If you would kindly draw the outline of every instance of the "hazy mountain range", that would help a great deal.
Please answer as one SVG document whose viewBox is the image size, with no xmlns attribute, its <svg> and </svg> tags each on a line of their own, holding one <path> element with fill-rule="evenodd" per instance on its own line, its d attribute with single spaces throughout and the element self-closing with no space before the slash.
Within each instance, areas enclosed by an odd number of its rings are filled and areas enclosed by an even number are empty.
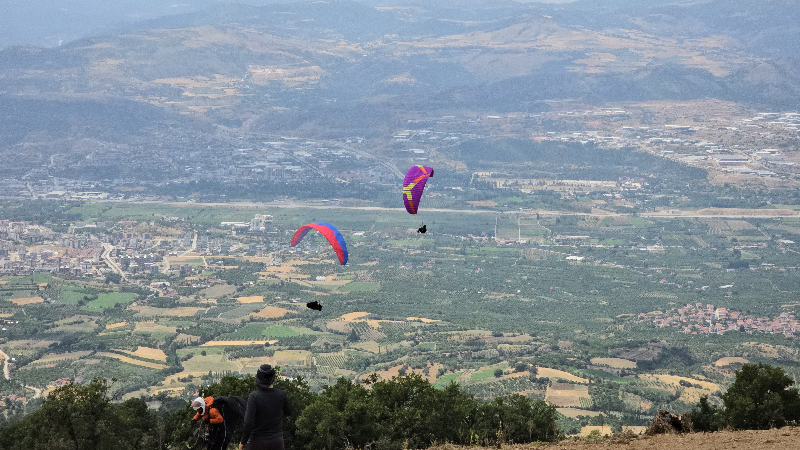
<svg viewBox="0 0 800 450">
<path fill-rule="evenodd" d="M 36 2 L 36 6 L 18 2 L 0 24 L 4 48 L 0 53 L 0 119 L 0 137 L 6 144 L 18 142 L 33 131 L 65 130 L 84 120 L 90 124 L 110 121 L 131 132 L 160 113 L 179 121 L 198 119 L 246 130 L 266 126 L 291 129 L 298 126 L 341 127 L 361 134 L 396 112 L 466 109 L 522 111 L 542 108 L 542 99 L 577 98 L 590 103 L 712 97 L 779 109 L 796 107 L 800 94 L 800 10 L 792 0 L 736 0 L 655 2 L 638 0 L 614 1 L 585 0 L 560 4 L 508 2 L 409 1 L 405 2 L 347 1 L 270 3 L 262 6 L 189 1 L 173 8 L 150 2 L 121 2 L 114 9 L 90 2 Z M 21 29 L 38 10 L 41 24 L 52 23 L 52 30 L 63 29 L 74 15 L 73 29 L 82 23 L 87 28 L 61 33 L 65 36 L 91 34 L 56 46 L 8 45 L 14 42 L 44 42 L 46 34 L 31 26 Z M 53 108 L 59 119 L 50 124 Z"/>
</svg>

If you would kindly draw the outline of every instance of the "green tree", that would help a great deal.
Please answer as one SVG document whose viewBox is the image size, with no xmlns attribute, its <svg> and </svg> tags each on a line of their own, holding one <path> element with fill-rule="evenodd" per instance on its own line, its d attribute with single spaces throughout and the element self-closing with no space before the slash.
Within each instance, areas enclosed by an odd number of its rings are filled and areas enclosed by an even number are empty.
<svg viewBox="0 0 800 450">
<path fill-rule="evenodd" d="M 727 425 L 735 429 L 766 429 L 785 426 L 787 422 L 800 420 L 800 395 L 796 388 L 789 388 L 793 383 L 792 379 L 786 375 L 783 369 L 761 363 L 757 364 L 746 364 L 740 370 L 736 371 L 734 382 L 722 396 L 724 406 Z"/>
<path fill-rule="evenodd" d="M 160 449 L 164 448 L 163 433 L 153 433 L 157 428 L 157 419 L 148 409 L 143 400 L 131 399 L 121 404 L 112 404 L 107 395 L 109 387 L 105 380 L 97 378 L 86 385 L 71 383 L 60 387 L 48 395 L 41 408 L 13 425 L 0 429 L 0 448 L 7 450 L 20 450 L 57 449 L 82 450 L 115 448 L 119 450 Z"/>
<path fill-rule="evenodd" d="M 719 430 L 720 428 L 722 417 L 722 411 L 717 406 L 713 405 L 708 402 L 708 396 L 702 396 L 696 406 L 685 416 L 692 423 L 692 429 L 696 432 L 711 432 Z"/>
<path fill-rule="evenodd" d="M 297 420 L 297 443 L 304 448 L 313 449 L 337 449 L 345 447 L 348 443 L 356 448 L 363 448 L 368 443 L 377 439 L 379 431 L 375 412 L 371 407 L 369 400 L 370 392 L 362 385 L 352 383 L 350 380 L 340 377 L 335 384 L 325 387 L 322 392 L 307 406 Z"/>
<path fill-rule="evenodd" d="M 561 435 L 556 422 L 559 415 L 554 406 L 550 405 L 543 401 L 534 401 L 518 394 L 499 397 L 490 402 L 480 404 L 477 408 L 476 413 L 475 432 L 478 436 L 481 444 L 496 445 L 504 442 L 523 443 L 536 441 L 551 442 L 559 439 Z"/>
</svg>

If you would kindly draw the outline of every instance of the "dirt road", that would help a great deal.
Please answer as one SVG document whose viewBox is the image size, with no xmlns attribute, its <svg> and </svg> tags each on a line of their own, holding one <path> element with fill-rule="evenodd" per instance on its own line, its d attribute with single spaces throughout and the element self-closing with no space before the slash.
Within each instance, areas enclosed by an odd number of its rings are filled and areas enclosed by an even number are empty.
<svg viewBox="0 0 800 450">
<path fill-rule="evenodd" d="M 6 380 L 10 380 L 10 371 L 9 364 L 10 358 L 1 348 L 0 350 L 0 355 L 3 359 L 3 373 Z"/>
</svg>

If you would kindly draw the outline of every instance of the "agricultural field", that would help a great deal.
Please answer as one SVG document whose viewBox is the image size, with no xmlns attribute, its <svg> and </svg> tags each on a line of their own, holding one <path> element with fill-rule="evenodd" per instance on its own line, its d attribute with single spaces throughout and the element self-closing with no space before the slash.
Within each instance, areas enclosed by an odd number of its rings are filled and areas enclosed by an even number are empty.
<svg viewBox="0 0 800 450">
<path fill-rule="evenodd" d="M 686 305 L 714 305 L 706 317 L 716 317 L 718 308 L 755 318 L 788 318 L 797 314 L 800 272 L 796 263 L 800 230 L 797 219 L 677 218 L 604 214 L 593 216 L 486 211 L 471 213 L 442 212 L 423 239 L 399 211 L 363 210 L 358 217 L 348 210 L 326 209 L 351 245 L 348 266 L 338 266 L 330 249 L 316 242 L 287 252 L 279 246 L 303 220 L 315 221 L 314 211 L 269 206 L 278 235 L 232 235 L 218 222 L 251 219 L 255 209 L 199 207 L 188 204 L 168 208 L 110 204 L 75 207 L 98 220 L 147 220 L 137 226 L 164 238 L 164 247 L 178 239 L 206 238 L 230 243 L 226 257 L 190 252 L 183 261 L 199 269 L 192 274 L 175 271 L 144 276 L 130 274 L 129 283 L 113 284 L 40 275 L 0 279 L 0 319 L 13 321 L 0 332 L 0 348 L 15 359 L 10 375 L 44 386 L 68 373 L 86 377 L 115 370 L 132 371 L 131 392 L 181 394 L 229 373 L 251 373 L 263 362 L 279 365 L 287 376 L 304 376 L 317 391 L 343 374 L 361 379 L 373 372 L 385 379 L 401 373 L 418 373 L 442 387 L 454 381 L 478 398 L 489 399 L 512 392 L 547 400 L 569 414 L 592 416 L 589 407 L 624 416 L 630 424 L 652 409 L 686 408 L 704 394 L 717 398 L 741 363 L 764 362 L 783 366 L 791 376 L 800 375 L 800 356 L 795 338 L 752 330 L 727 330 L 721 334 L 691 334 L 678 327 L 653 325 L 656 317 L 668 318 Z M 531 200 L 525 195 L 497 195 L 497 208 Z M 578 193 L 587 209 L 602 206 L 592 194 Z M 178 222 L 159 221 L 153 213 L 182 217 Z M 304 305 L 316 299 L 324 306 L 320 312 Z M 188 248 L 168 249 L 184 255 Z M 253 247 L 266 256 L 253 256 Z"/>
<path fill-rule="evenodd" d="M 275 319 L 283 317 L 288 314 L 296 314 L 296 311 L 284 308 L 273 306 L 266 306 L 261 308 L 256 312 L 250 314 L 250 316 L 255 317 L 267 319 Z"/>
<path fill-rule="evenodd" d="M 556 382 L 549 385 L 544 398 L 547 402 L 560 407 L 581 408 L 588 408 L 591 404 L 591 397 L 589 393 L 587 385 Z"/>
<path fill-rule="evenodd" d="M 593 364 L 609 366 L 609 367 L 623 369 L 631 369 L 636 368 L 636 362 L 620 358 L 598 358 L 591 358 L 590 361 Z"/>
<path fill-rule="evenodd" d="M 117 359 L 125 363 L 129 364 L 158 370 L 167 368 L 167 366 L 163 364 L 155 363 L 138 359 L 127 357 L 117 353 L 107 352 L 96 352 L 97 356 L 100 356 Z"/>
<path fill-rule="evenodd" d="M 87 303 L 84 308 L 89 311 L 102 311 L 109 308 L 112 308 L 118 305 L 127 305 L 131 303 L 135 300 L 136 296 L 135 294 L 129 293 L 113 292 L 115 293 L 102 293 L 98 295 L 98 298 Z"/>
</svg>

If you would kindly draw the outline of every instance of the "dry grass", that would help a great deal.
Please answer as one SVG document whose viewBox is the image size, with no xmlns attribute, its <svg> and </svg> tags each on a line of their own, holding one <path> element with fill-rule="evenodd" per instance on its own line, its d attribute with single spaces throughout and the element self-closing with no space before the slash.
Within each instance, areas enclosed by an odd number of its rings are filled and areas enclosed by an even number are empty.
<svg viewBox="0 0 800 450">
<path fill-rule="evenodd" d="M 282 317 L 287 314 L 291 313 L 296 315 L 296 311 L 291 310 L 273 306 L 267 306 L 257 312 L 249 314 L 251 317 L 268 318 L 266 319 L 278 318 Z"/>
<path fill-rule="evenodd" d="M 128 364 L 141 366 L 159 370 L 167 368 L 166 364 L 161 364 L 143 361 L 138 360 L 121 355 L 116 353 L 106 352 L 97 352 L 97 355 L 102 356 L 113 358 L 117 359 L 123 362 Z"/>
<path fill-rule="evenodd" d="M 279 350 L 274 353 L 273 359 L 277 365 L 306 365 L 306 361 L 311 357 L 311 352 L 304 350 Z"/>
<path fill-rule="evenodd" d="M 637 367 L 635 362 L 626 359 L 618 358 L 593 358 L 589 361 L 593 364 L 602 365 L 620 369 L 635 368 Z"/>
<path fill-rule="evenodd" d="M 158 324 L 152 321 L 146 321 L 144 322 L 137 322 L 134 331 L 140 332 L 153 333 L 168 333 L 173 334 L 177 332 L 177 328 Z"/>
<path fill-rule="evenodd" d="M 562 383 L 552 383 L 547 389 L 545 397 L 545 401 L 551 404 L 562 407 L 572 407 L 577 408 L 581 407 L 581 398 L 591 399 L 590 398 L 587 385 L 578 385 Z"/>
<path fill-rule="evenodd" d="M 143 347 L 139 346 L 136 351 L 132 352 L 125 351 L 125 353 L 144 358 L 149 359 L 166 362 L 167 355 L 161 350 L 155 348 Z"/>
<path fill-rule="evenodd" d="M 577 408 L 565 407 L 559 407 L 555 409 L 560 413 L 567 417 L 576 418 L 579 416 L 589 416 L 593 417 L 603 414 L 599 411 L 591 411 Z"/>
<path fill-rule="evenodd" d="M 32 304 L 43 303 L 44 299 L 40 297 L 27 297 L 23 298 L 12 298 L 8 300 L 19 306 L 22 306 Z"/>
<path fill-rule="evenodd" d="M 233 371 L 237 371 L 238 367 L 236 363 L 227 359 L 222 353 L 212 354 L 210 353 L 205 356 L 199 354 L 195 354 L 189 359 L 182 362 L 185 371 L 178 374 L 181 378 L 191 374 L 196 376 L 206 374 L 210 371 L 217 372 L 223 372 L 228 370 Z"/>
<path fill-rule="evenodd" d="M 702 386 L 702 388 L 713 392 L 719 390 L 719 386 L 714 383 L 709 382 L 692 378 L 661 374 L 641 374 L 638 378 L 648 381 L 655 381 L 676 386 L 676 387 L 680 386 L 679 382 L 682 380 L 693 384 Z"/>
<path fill-rule="evenodd" d="M 747 359 L 739 357 L 722 357 L 713 364 L 718 367 L 721 367 L 736 363 L 747 364 L 750 362 Z"/>
<path fill-rule="evenodd" d="M 326 323 L 326 327 L 328 330 L 337 331 L 341 333 L 347 333 L 350 331 L 349 324 L 352 322 L 346 321 L 335 320 L 333 321 L 329 321 Z"/>
<path fill-rule="evenodd" d="M 756 350 L 764 357 L 775 359 L 780 358 L 781 355 L 776 347 L 770 344 L 765 344 L 754 342 L 750 342 L 742 344 Z"/>
<path fill-rule="evenodd" d="M 502 449 L 509 450 L 655 450 L 698 449 L 719 450 L 730 449 L 753 450 L 782 450 L 800 447 L 800 427 L 785 427 L 780 429 L 736 431 L 725 431 L 710 433 L 664 434 L 653 436 L 637 436 L 634 432 L 624 437 L 615 437 L 592 439 L 581 438 L 569 439 L 554 443 L 504 444 Z M 487 450 L 483 447 L 462 447 L 449 444 L 432 446 L 429 450 Z"/>
<path fill-rule="evenodd" d="M 107 324 L 105 329 L 108 330 L 116 328 L 122 327 L 128 324 L 128 322 L 115 322 L 117 323 Z"/>
<path fill-rule="evenodd" d="M 595 430 L 600 433 L 601 436 L 612 435 L 613 433 L 610 426 L 583 426 L 580 432 L 580 436 L 585 437 L 590 435 Z"/>
<path fill-rule="evenodd" d="M 439 322 L 441 320 L 435 319 L 431 319 L 419 317 L 407 317 L 406 320 L 411 321 L 419 321 L 425 323 Z"/>
<path fill-rule="evenodd" d="M 235 299 L 241 303 L 259 303 L 263 302 L 264 298 L 263 296 L 248 296 L 244 297 L 239 297 Z"/>
<path fill-rule="evenodd" d="M 339 320 L 352 321 L 359 318 L 364 317 L 370 314 L 371 313 L 365 312 L 352 312 L 343 315 L 333 320 Z"/>
<path fill-rule="evenodd" d="M 537 366 L 537 377 L 546 377 L 551 379 L 561 379 L 574 382 L 581 383 L 587 383 L 588 385 L 588 380 L 574 375 L 570 373 L 563 371 L 555 369 Z"/>
</svg>

